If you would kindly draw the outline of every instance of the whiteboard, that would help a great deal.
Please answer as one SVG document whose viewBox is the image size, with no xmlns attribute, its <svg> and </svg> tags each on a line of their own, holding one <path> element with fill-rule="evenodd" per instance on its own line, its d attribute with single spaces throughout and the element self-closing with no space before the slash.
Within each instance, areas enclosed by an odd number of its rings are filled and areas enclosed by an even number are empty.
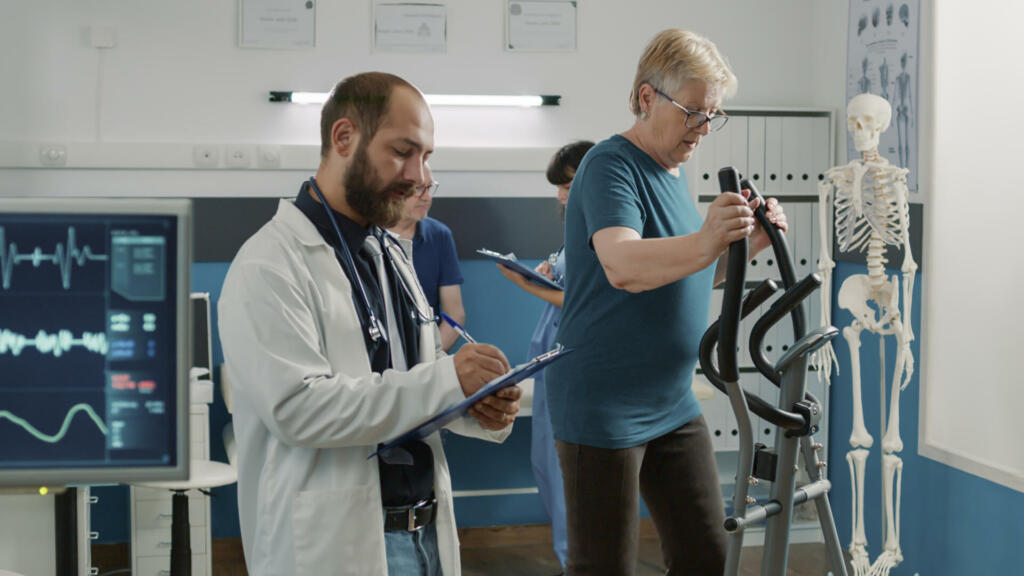
<svg viewBox="0 0 1024 576">
<path fill-rule="evenodd" d="M 932 143 L 927 175 L 930 186 L 925 212 L 926 260 L 923 267 L 922 362 L 920 408 L 920 454 L 1024 493 L 1024 369 L 1021 346 L 1024 341 L 1024 229 L 1017 171 L 1024 148 L 1020 141 L 1024 125 L 1017 99 L 1024 88 L 1024 70 L 1019 61 L 1024 41 L 1015 28 L 1024 17 L 1024 4 L 982 0 L 970 3 L 933 3 L 934 60 L 931 64 L 930 122 L 920 141 Z M 999 14 L 999 18 L 976 18 L 985 14 Z"/>
</svg>

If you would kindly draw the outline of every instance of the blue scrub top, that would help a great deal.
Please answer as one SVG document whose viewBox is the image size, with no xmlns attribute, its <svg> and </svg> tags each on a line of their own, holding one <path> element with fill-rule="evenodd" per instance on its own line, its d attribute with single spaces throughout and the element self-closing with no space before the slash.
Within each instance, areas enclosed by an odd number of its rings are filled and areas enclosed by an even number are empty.
<svg viewBox="0 0 1024 576">
<path fill-rule="evenodd" d="M 452 232 L 446 225 L 435 219 L 428 217 L 418 223 L 413 240 L 413 264 L 427 300 L 436 313 L 440 311 L 439 302 L 439 290 L 440 286 L 460 285 L 464 282 L 459 263 Z"/>
</svg>

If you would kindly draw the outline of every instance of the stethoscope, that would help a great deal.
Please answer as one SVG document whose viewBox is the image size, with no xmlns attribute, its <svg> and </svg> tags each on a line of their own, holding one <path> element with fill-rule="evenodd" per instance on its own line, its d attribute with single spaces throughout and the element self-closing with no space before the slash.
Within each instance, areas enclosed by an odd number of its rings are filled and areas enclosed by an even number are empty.
<svg viewBox="0 0 1024 576">
<path fill-rule="evenodd" d="M 547 261 L 553 273 L 554 273 L 559 257 L 564 251 L 564 243 L 557 251 L 549 255 Z M 564 278 L 564 273 L 554 275 L 556 276 L 552 279 L 556 282 L 561 283 Z"/>
<path fill-rule="evenodd" d="M 339 240 L 340 248 L 333 248 L 339 255 L 346 273 L 350 279 L 354 279 L 359 293 L 359 299 L 369 319 L 368 326 L 364 326 L 374 344 L 381 340 L 388 342 L 387 330 L 384 324 L 377 318 L 371 305 L 361 278 L 357 272 L 352 256 L 335 217 L 313 176 L 309 177 L 308 183 L 319 200 L 325 211 Z M 393 273 L 398 279 L 403 291 L 408 299 L 413 305 L 411 315 L 412 319 L 419 325 L 427 324 L 435 321 L 432 315 L 426 314 L 421 310 L 404 276 L 397 268 L 390 252 L 384 244 L 389 240 L 401 249 L 403 249 L 392 236 L 384 233 L 378 227 L 374 226 L 371 232 L 377 239 Z"/>
</svg>

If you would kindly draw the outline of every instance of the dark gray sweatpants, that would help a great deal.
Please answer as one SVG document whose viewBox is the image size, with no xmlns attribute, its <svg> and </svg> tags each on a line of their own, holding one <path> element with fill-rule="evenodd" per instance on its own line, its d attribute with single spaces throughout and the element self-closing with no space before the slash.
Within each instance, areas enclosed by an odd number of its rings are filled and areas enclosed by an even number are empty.
<svg viewBox="0 0 1024 576">
<path fill-rule="evenodd" d="M 635 573 L 638 557 L 638 494 L 642 494 L 660 536 L 662 552 L 668 575 L 722 575 L 728 538 L 723 527 L 724 508 L 712 443 L 704 417 L 700 416 L 682 427 L 642 445 L 623 449 L 608 449 L 556 441 L 566 499 L 569 556 L 567 570 L 569 576 L 627 576 Z"/>
</svg>

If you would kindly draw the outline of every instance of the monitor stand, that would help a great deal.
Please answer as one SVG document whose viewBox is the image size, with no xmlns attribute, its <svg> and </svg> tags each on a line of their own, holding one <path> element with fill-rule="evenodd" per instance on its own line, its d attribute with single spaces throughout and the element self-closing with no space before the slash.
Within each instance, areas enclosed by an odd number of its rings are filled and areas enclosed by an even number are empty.
<svg viewBox="0 0 1024 576">
<path fill-rule="evenodd" d="M 55 495 L 54 502 L 55 526 L 55 545 L 56 571 L 57 575 L 70 575 L 77 574 L 79 569 L 79 535 L 78 510 L 79 488 L 69 488 Z M 88 531 L 88 525 L 81 528 Z M 89 558 L 88 553 L 84 557 Z"/>
</svg>

